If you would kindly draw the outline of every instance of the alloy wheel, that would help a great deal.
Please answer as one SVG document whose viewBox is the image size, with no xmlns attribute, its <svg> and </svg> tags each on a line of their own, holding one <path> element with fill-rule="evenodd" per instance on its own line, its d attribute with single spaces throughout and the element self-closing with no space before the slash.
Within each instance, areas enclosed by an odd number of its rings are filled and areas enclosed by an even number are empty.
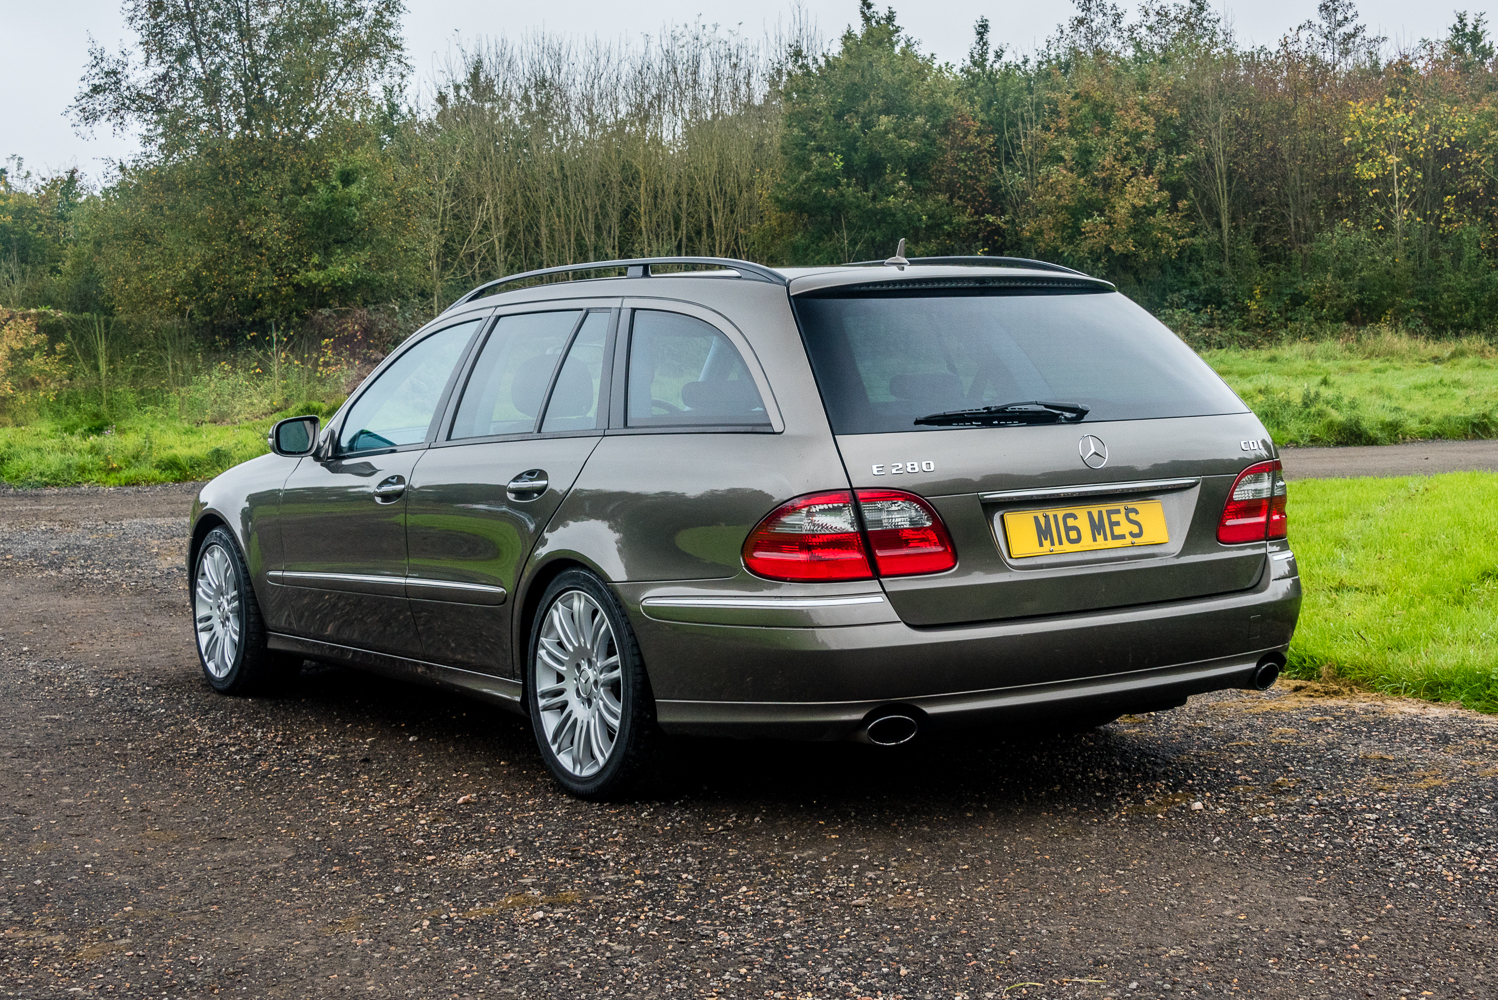
<svg viewBox="0 0 1498 1000">
<path fill-rule="evenodd" d="M 555 599 L 544 618 L 536 653 L 536 700 L 542 731 L 549 747 L 559 764 L 572 776 L 585 779 L 597 773 L 609 760 L 619 733 L 622 718 L 623 680 L 617 640 L 607 615 L 593 597 L 581 590 L 566 590 Z"/>
<path fill-rule="evenodd" d="M 214 678 L 221 679 L 228 675 L 235 662 L 241 639 L 241 599 L 238 576 L 229 553 L 219 543 L 209 544 L 199 559 L 194 591 L 194 609 L 197 638 L 203 663 Z"/>
</svg>

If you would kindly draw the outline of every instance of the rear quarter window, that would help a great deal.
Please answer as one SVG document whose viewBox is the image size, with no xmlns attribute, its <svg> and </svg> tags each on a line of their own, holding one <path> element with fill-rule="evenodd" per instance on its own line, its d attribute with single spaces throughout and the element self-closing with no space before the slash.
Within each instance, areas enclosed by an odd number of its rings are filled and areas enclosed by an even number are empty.
<svg viewBox="0 0 1498 1000">
<path fill-rule="evenodd" d="M 1084 290 L 1044 293 L 1017 288 L 978 294 L 889 293 L 848 296 L 802 296 L 795 299 L 795 311 L 834 432 L 848 434 L 945 429 L 914 424 L 917 418 L 939 412 L 1037 400 L 1082 403 L 1090 408 L 1085 422 L 1190 416 L 1246 412 L 1246 407 L 1209 367 L 1161 323 L 1120 293 Z"/>
</svg>

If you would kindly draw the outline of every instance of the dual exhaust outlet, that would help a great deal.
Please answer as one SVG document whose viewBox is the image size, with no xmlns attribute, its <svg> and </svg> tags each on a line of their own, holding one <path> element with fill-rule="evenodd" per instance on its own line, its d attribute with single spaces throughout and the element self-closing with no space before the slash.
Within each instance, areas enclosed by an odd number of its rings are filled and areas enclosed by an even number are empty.
<svg viewBox="0 0 1498 1000">
<path fill-rule="evenodd" d="M 896 746 L 910 742 L 919 732 L 920 724 L 914 716 L 898 710 L 889 710 L 875 715 L 856 732 L 854 737 L 857 741 L 880 746 Z M 1270 652 L 1261 658 L 1250 677 L 1252 687 L 1262 692 L 1273 686 L 1285 664 L 1284 655 Z"/>
</svg>

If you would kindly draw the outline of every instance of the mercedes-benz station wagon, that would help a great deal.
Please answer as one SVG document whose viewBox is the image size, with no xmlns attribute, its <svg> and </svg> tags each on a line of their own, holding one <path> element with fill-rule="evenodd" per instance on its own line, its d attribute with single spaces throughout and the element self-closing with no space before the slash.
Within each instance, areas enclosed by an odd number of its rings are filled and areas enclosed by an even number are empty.
<svg viewBox="0 0 1498 1000">
<path fill-rule="evenodd" d="M 1275 448 L 1260 421 L 1188 346 L 1108 283 L 1052 264 L 998 258 L 896 258 L 871 264 L 779 269 L 717 258 L 650 258 L 530 272 L 477 288 L 394 350 L 323 427 L 314 416 L 282 421 L 270 433 L 271 451 L 207 483 L 193 506 L 189 567 L 198 648 L 208 683 L 225 694 L 263 690 L 314 658 L 456 689 L 528 715 L 545 764 L 566 789 L 589 798 L 623 794 L 670 734 L 903 743 L 921 731 L 963 726 L 1096 726 L 1126 713 L 1170 708 L 1211 689 L 1268 687 L 1283 664 L 1301 600 L 1297 566 L 1286 539 L 1286 490 Z"/>
</svg>

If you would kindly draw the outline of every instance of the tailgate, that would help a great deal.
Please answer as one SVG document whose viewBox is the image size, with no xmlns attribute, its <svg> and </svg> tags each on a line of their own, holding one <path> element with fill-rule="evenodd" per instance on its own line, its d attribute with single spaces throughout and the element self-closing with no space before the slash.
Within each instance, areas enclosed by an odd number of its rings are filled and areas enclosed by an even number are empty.
<svg viewBox="0 0 1498 1000">
<path fill-rule="evenodd" d="M 1082 425 L 957 429 L 940 433 L 846 435 L 837 439 L 853 487 L 897 488 L 926 497 L 943 517 L 957 550 L 958 567 L 942 575 L 884 579 L 890 602 L 903 621 L 918 627 L 1081 612 L 1194 598 L 1246 589 L 1256 584 L 1267 560 L 1267 544 L 1221 545 L 1216 538 L 1218 520 L 1237 472 L 1267 456 L 1264 446 L 1245 452 L 1244 442 L 1261 443 L 1262 427 L 1251 413 Z M 1095 471 L 1080 459 L 1085 434 L 1105 444 L 1109 462 Z M 1079 545 L 1065 545 L 1068 530 Z"/>
</svg>

